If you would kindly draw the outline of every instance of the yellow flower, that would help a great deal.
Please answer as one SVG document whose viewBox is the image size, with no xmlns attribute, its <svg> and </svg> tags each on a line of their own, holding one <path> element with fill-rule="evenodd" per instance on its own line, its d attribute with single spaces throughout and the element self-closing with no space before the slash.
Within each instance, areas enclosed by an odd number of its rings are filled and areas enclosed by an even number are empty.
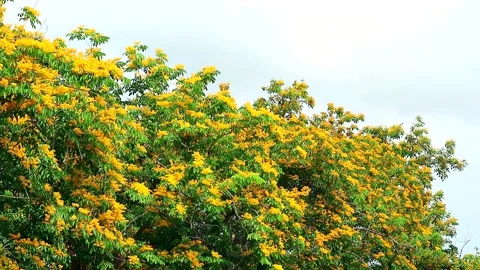
<svg viewBox="0 0 480 270">
<path fill-rule="evenodd" d="M 15 234 L 9 234 L 9 235 L 12 240 L 16 240 L 20 238 L 21 236 L 21 234 L 19 233 Z"/>
<path fill-rule="evenodd" d="M 174 69 L 177 70 L 184 69 L 185 66 L 182 64 L 178 64 L 176 65 L 175 65 Z"/>
<path fill-rule="evenodd" d="M 168 135 L 168 132 L 166 131 L 158 131 L 157 133 L 157 137 L 160 138 L 164 137 L 164 136 Z"/>
<path fill-rule="evenodd" d="M 132 46 L 127 46 L 126 48 L 126 52 L 129 53 L 135 53 L 136 49 Z"/>
<path fill-rule="evenodd" d="M 197 257 L 199 254 L 198 252 L 190 250 L 189 250 L 186 252 L 186 256 L 187 258 L 191 263 L 194 268 L 199 268 L 203 266 L 203 263 L 200 262 Z"/>
<path fill-rule="evenodd" d="M 186 212 L 186 208 L 181 204 L 177 204 L 176 207 L 177 212 L 182 215 L 184 215 Z"/>
<path fill-rule="evenodd" d="M 57 203 L 59 206 L 63 206 L 64 205 L 64 201 L 61 198 L 61 194 L 58 192 L 54 192 L 54 194 L 53 194 L 55 198 Z"/>
<path fill-rule="evenodd" d="M 209 192 L 216 196 L 220 197 L 222 194 L 222 193 L 218 188 L 214 186 L 215 187 L 210 187 L 209 190 Z M 203 184 L 203 181 L 202 182 Z"/>
<path fill-rule="evenodd" d="M 7 79 L 3 78 L 1 79 L 0 80 L 0 86 L 4 87 L 8 85 L 9 81 Z"/>
<path fill-rule="evenodd" d="M 208 67 L 203 68 L 203 73 L 205 74 L 209 74 L 213 73 L 217 70 L 216 67 L 212 66 L 208 66 Z"/>
<path fill-rule="evenodd" d="M 186 83 L 194 84 L 195 83 L 201 80 L 201 79 L 202 78 L 197 75 L 194 76 L 185 80 Z"/>
<path fill-rule="evenodd" d="M 206 200 L 212 205 L 217 206 L 223 206 L 224 204 L 224 202 L 218 199 L 214 198 L 210 198 Z"/>
<path fill-rule="evenodd" d="M 135 182 L 131 184 L 131 186 L 138 194 L 143 195 L 148 195 L 150 194 L 150 190 L 142 183 Z"/>
<path fill-rule="evenodd" d="M 41 260 L 39 256 L 35 255 L 33 256 L 32 257 L 36 264 L 39 268 L 43 268 L 46 264 L 43 260 Z"/>
<path fill-rule="evenodd" d="M 326 254 L 330 253 L 330 250 L 327 249 L 323 247 L 320 247 L 320 249 L 321 253 Z"/>
<path fill-rule="evenodd" d="M 259 204 L 259 200 L 255 198 L 247 198 L 247 203 L 250 205 L 257 205 Z"/>
<path fill-rule="evenodd" d="M 141 247 L 140 250 L 141 251 L 151 251 L 154 249 L 149 245 L 145 245 Z"/>
<path fill-rule="evenodd" d="M 41 145 L 40 146 L 40 147 L 47 157 L 48 157 L 52 159 L 56 159 L 55 158 L 54 150 L 50 150 L 50 149 L 49 145 L 43 144 Z"/>
<path fill-rule="evenodd" d="M 78 135 L 82 135 L 83 133 L 81 129 L 77 127 L 72 130 Z"/>
<path fill-rule="evenodd" d="M 157 101 L 156 104 L 157 106 L 162 107 L 167 107 L 171 105 L 172 103 L 168 101 Z"/>
<path fill-rule="evenodd" d="M 250 103 L 246 103 L 245 106 L 245 107 L 250 114 L 255 117 L 256 115 L 257 117 L 260 113 L 256 110 L 254 109 Z"/>
<path fill-rule="evenodd" d="M 207 126 L 201 123 L 198 122 L 194 125 L 197 127 L 202 129 L 206 129 L 207 127 Z"/>
<path fill-rule="evenodd" d="M 147 151 L 145 147 L 139 144 L 136 145 L 136 146 L 139 151 L 143 153 L 147 153 Z"/>
<path fill-rule="evenodd" d="M 135 244 L 135 240 L 132 238 L 129 238 L 125 239 L 125 244 L 128 246 L 133 246 Z"/>
<path fill-rule="evenodd" d="M 136 165 L 132 164 L 128 164 L 126 167 L 128 171 L 135 172 L 141 171 L 142 169 L 142 168 Z"/>
<path fill-rule="evenodd" d="M 281 212 L 278 208 L 272 207 L 269 211 L 269 213 L 273 215 L 280 214 Z"/>
<path fill-rule="evenodd" d="M 218 259 L 222 257 L 218 252 L 213 251 L 211 252 L 212 256 L 213 257 Z"/>
<path fill-rule="evenodd" d="M 29 6 L 26 6 L 25 8 L 27 11 L 28 12 L 35 16 L 36 17 L 40 16 L 40 12 L 37 10 Z"/>
<path fill-rule="evenodd" d="M 80 213 L 88 215 L 90 212 L 90 211 L 84 208 L 81 208 L 81 206 L 78 210 Z"/>
<path fill-rule="evenodd" d="M 104 235 L 107 239 L 112 240 L 116 240 L 117 238 L 113 232 L 105 228 L 103 232 Z"/>
<path fill-rule="evenodd" d="M 223 92 L 227 92 L 225 91 L 226 90 L 222 91 L 216 95 L 216 98 L 221 101 L 227 104 L 230 108 L 235 109 L 237 108 L 237 106 L 235 102 L 235 99 L 229 96 L 225 96 L 225 93 L 221 93 Z"/>
<path fill-rule="evenodd" d="M 203 170 L 202 168 L 201 174 L 206 174 L 204 175 L 209 174 L 214 172 L 209 168 L 204 168 Z"/>
<path fill-rule="evenodd" d="M 274 270 L 283 270 L 283 267 L 281 265 L 277 264 L 273 264 L 272 266 Z"/>
<path fill-rule="evenodd" d="M 204 116 L 204 113 L 197 111 L 187 110 L 186 113 L 191 116 L 193 117 L 200 118 Z"/>
<path fill-rule="evenodd" d="M 297 145 L 295 149 L 296 149 L 302 158 L 306 158 L 307 157 L 307 153 L 304 149 Z"/>
<path fill-rule="evenodd" d="M 204 163 L 204 159 L 199 152 L 194 152 L 193 155 L 194 160 L 193 163 L 194 167 L 199 167 L 203 166 L 205 162 Z"/>
<path fill-rule="evenodd" d="M 382 252 L 378 252 L 380 253 L 373 254 L 373 257 L 377 259 L 378 259 L 385 256 L 386 255 Z"/>
<path fill-rule="evenodd" d="M 276 248 L 267 244 L 263 243 L 261 243 L 260 246 L 260 248 L 262 252 L 266 257 L 270 256 L 270 254 L 276 251 Z"/>
<path fill-rule="evenodd" d="M 59 232 L 63 231 L 65 228 L 65 221 L 63 219 L 59 219 L 58 221 L 57 219 L 56 227 Z"/>
<path fill-rule="evenodd" d="M 30 117 L 27 115 L 24 116 L 26 117 L 10 117 L 7 119 L 9 123 L 11 123 L 15 125 L 23 125 L 30 121 Z"/>
<path fill-rule="evenodd" d="M 51 185 L 47 183 L 44 185 L 44 187 L 45 191 L 50 192 L 52 189 Z"/>
<path fill-rule="evenodd" d="M 249 213 L 245 213 L 243 216 L 244 218 L 249 220 L 253 218 L 253 216 Z"/>
<path fill-rule="evenodd" d="M 139 258 L 135 255 L 131 255 L 133 256 L 128 256 L 128 260 L 129 264 L 133 264 L 131 265 L 138 264 L 140 262 Z"/>
</svg>

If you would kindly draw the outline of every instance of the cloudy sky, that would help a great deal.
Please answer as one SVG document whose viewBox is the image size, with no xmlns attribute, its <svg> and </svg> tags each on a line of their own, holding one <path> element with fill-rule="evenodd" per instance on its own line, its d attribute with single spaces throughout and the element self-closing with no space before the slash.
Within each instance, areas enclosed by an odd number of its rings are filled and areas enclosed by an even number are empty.
<svg viewBox="0 0 480 270">
<path fill-rule="evenodd" d="M 397 1 L 377 0 L 350 1 L 298 0 L 294 1 L 268 0 L 187 0 L 165 1 L 88 0 L 78 1 L 50 0 L 24 0 L 17 3 L 34 6 L 42 12 L 41 20 L 46 22 L 44 29 L 49 37 L 63 36 L 78 25 L 95 28 L 111 37 L 111 42 L 104 48 L 110 56 L 119 56 L 124 47 L 138 40 L 154 48 L 163 48 L 169 56 L 171 64 L 183 63 L 192 72 L 206 65 L 214 65 L 222 72 L 219 81 L 230 82 L 233 94 L 239 103 L 253 100 L 261 94 L 261 88 L 274 78 L 292 82 L 297 79 L 304 79 L 310 86 L 310 93 L 317 99 L 317 111 L 324 110 L 328 101 L 343 106 L 350 111 L 366 113 L 368 124 L 411 124 L 417 115 L 421 115 L 425 121 L 435 144 L 439 147 L 448 138 L 456 139 L 458 156 L 468 160 L 470 166 L 461 173 L 455 173 L 445 182 L 435 182 L 435 188 L 444 190 L 448 209 L 459 219 L 457 244 L 461 245 L 466 238 L 472 238 L 465 250 L 472 252 L 475 246 L 480 246 L 480 183 L 475 177 L 480 174 L 480 141 L 475 133 L 480 133 L 480 112 L 477 108 L 480 86 L 480 37 L 478 33 L 480 0 L 409 0 Z"/>
</svg>

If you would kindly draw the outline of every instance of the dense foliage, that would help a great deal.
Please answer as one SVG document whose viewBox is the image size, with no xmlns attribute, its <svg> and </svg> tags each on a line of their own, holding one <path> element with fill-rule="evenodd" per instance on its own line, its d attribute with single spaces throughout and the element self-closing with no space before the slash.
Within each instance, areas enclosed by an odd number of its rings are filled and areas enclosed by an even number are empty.
<svg viewBox="0 0 480 270">
<path fill-rule="evenodd" d="M 238 107 L 230 93 L 228 84 L 221 84 L 218 92 L 206 95 L 207 85 L 214 83 L 219 72 L 212 66 L 186 77 L 183 65 L 167 66 L 167 56 L 159 49 L 154 56 L 145 56 L 147 46 L 138 43 L 127 47 L 122 58 L 105 59 L 100 47 L 109 38 L 89 28 L 79 27 L 67 36 L 72 40 L 86 40 L 91 46 L 83 52 L 68 47 L 63 39 L 48 40 L 41 32 L 28 30 L 22 25 L 9 25 L 1 21 L 0 27 L 0 210 L 0 269 L 192 269 L 473 269 L 480 264 L 475 254 L 458 259 L 458 250 L 451 242 L 457 222 L 446 211 L 441 192 L 432 194 L 432 182 L 435 175 L 444 180 L 450 171 L 463 169 L 466 163 L 454 156 L 455 143 L 449 140 L 442 149 L 433 147 L 420 117 L 407 132 L 400 127 L 356 126 L 365 118 L 329 104 L 326 112 L 311 116 L 302 115 L 303 106 L 314 107 L 314 100 L 308 95 L 306 83 L 297 81 L 287 87 L 281 80 L 273 80 L 264 90 L 268 96 Z M 34 28 L 39 25 L 38 11 L 26 6 L 19 17 Z"/>
</svg>

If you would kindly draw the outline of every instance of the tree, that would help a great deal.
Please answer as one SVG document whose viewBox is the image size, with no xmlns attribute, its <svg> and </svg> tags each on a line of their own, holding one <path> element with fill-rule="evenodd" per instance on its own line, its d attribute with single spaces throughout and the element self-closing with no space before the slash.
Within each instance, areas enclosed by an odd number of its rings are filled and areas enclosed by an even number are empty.
<svg viewBox="0 0 480 270">
<path fill-rule="evenodd" d="M 326 112 L 311 116 L 300 113 L 304 105 L 315 105 L 304 82 L 296 82 L 287 88 L 282 81 L 274 80 L 264 89 L 270 96 L 238 107 L 227 84 L 221 84 L 218 92 L 206 96 L 206 90 L 220 72 L 212 66 L 186 77 L 183 65 L 169 67 L 164 52 L 158 49 L 154 56 L 145 56 L 147 46 L 139 43 L 127 47 L 122 58 L 106 59 L 100 48 L 109 38 L 90 28 L 79 27 L 67 36 L 71 39 L 86 40 L 91 46 L 83 52 L 68 47 L 63 39 L 48 40 L 41 32 L 26 30 L 23 25 L 6 25 L 2 20 L 0 31 L 0 191 L 0 269 L 25 269 L 178 269 L 197 268 L 220 269 L 385 269 L 465 269 L 478 263 L 478 257 L 470 255 L 460 259 L 450 239 L 455 235 L 456 220 L 447 213 L 440 193 L 432 194 L 431 185 L 435 174 L 444 180 L 451 170 L 462 170 L 467 163 L 455 157 L 453 140 L 440 149 L 432 146 L 420 117 L 407 133 L 399 126 L 357 128 L 364 117 L 329 104 Z M 34 28 L 40 24 L 38 11 L 26 6 L 19 17 Z"/>
</svg>

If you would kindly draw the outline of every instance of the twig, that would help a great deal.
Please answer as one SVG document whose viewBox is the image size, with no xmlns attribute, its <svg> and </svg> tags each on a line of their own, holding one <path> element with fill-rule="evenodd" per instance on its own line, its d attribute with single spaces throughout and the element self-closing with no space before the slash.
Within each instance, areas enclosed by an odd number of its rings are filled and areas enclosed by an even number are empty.
<svg viewBox="0 0 480 270">
<path fill-rule="evenodd" d="M 224 191 L 229 194 L 232 199 L 232 203 L 234 210 L 236 216 L 241 220 L 243 219 L 238 213 L 237 208 L 235 202 L 234 196 L 227 190 Z"/>
<path fill-rule="evenodd" d="M 16 196 L 8 195 L 0 195 L 0 197 L 8 198 L 17 199 L 30 200 L 29 198 Z"/>
<path fill-rule="evenodd" d="M 127 224 L 123 230 L 122 231 L 122 235 L 125 231 L 130 225 L 132 223 L 141 217 L 148 213 L 149 212 L 145 212 L 140 215 L 134 218 L 134 219 L 127 223 Z"/>
<path fill-rule="evenodd" d="M 462 255 L 464 247 L 471 241 L 471 239 L 467 239 L 469 240 L 466 240 L 464 244 L 463 244 L 459 254 L 459 258 L 462 258 Z"/>
<path fill-rule="evenodd" d="M 387 237 L 395 244 L 399 246 L 407 247 L 408 248 L 412 248 L 412 246 L 405 244 L 400 243 L 394 238 L 392 236 L 386 235 L 380 232 L 366 228 L 362 227 L 354 227 L 354 229 L 361 230 L 372 233 L 385 237 Z M 394 247 L 396 250 L 395 246 Z"/>
</svg>

